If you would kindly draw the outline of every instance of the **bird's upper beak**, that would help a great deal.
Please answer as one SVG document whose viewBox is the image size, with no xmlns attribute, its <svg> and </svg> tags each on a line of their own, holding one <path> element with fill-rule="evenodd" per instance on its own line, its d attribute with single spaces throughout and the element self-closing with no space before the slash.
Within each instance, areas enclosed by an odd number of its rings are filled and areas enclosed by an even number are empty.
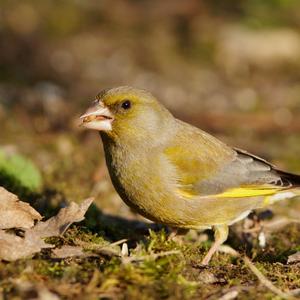
<svg viewBox="0 0 300 300">
<path fill-rule="evenodd" d="M 82 126 L 86 128 L 101 131 L 111 131 L 112 129 L 113 115 L 109 109 L 100 102 L 93 106 L 88 109 L 86 113 L 81 116 L 80 118 L 82 121 Z"/>
</svg>

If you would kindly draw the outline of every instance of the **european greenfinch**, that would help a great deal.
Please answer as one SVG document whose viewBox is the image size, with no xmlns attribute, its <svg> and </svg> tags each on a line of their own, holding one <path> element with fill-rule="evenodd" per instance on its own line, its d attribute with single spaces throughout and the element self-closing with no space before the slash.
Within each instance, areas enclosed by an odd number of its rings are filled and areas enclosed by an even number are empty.
<svg viewBox="0 0 300 300">
<path fill-rule="evenodd" d="M 281 171 L 266 161 L 245 151 L 232 148 L 205 132 L 177 119 L 159 102 L 149 92 L 127 86 L 104 90 L 98 94 L 94 103 L 81 118 L 84 127 L 100 131 L 104 147 L 106 162 L 113 185 L 125 203 L 142 215 L 150 220 L 176 228 L 191 229 L 213 229 L 215 233 L 215 241 L 203 260 L 204 265 L 208 264 L 210 260 L 221 244 L 225 242 L 228 236 L 228 227 L 246 217 L 253 209 L 265 207 L 277 201 L 299 195 L 300 185 L 300 176 Z"/>
</svg>

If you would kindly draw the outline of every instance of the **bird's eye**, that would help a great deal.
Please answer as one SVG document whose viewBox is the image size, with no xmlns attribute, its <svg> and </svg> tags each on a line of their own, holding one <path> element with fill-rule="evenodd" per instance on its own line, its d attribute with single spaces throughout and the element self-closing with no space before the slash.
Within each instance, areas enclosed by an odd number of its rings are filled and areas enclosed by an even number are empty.
<svg viewBox="0 0 300 300">
<path fill-rule="evenodd" d="M 124 100 L 121 105 L 122 108 L 126 110 L 130 109 L 131 107 L 131 101 L 129 100 Z"/>
</svg>

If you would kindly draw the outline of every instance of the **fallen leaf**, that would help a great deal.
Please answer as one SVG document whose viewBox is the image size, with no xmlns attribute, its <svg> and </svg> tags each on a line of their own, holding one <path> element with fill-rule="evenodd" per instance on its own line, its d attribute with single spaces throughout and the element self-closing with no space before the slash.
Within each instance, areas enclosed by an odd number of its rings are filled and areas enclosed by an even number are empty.
<svg viewBox="0 0 300 300">
<path fill-rule="evenodd" d="M 10 234 L 0 229 L 0 259 L 12 261 L 29 256 L 40 251 L 44 248 L 51 248 L 54 246 L 44 242 L 43 238 L 62 235 L 72 223 L 80 221 L 84 219 L 84 215 L 94 199 L 89 198 L 79 205 L 73 202 L 68 206 L 61 209 L 57 215 L 44 222 L 41 221 L 31 228 L 25 230 L 25 237 L 22 238 L 13 234 Z"/>
<path fill-rule="evenodd" d="M 300 251 L 297 252 L 289 256 L 288 257 L 288 262 L 287 260 L 288 264 L 297 263 L 299 263 L 300 261 Z"/>
<path fill-rule="evenodd" d="M 0 188 L 0 229 L 21 228 L 27 229 L 33 226 L 35 220 L 41 220 L 42 216 L 33 208 L 27 203 L 20 201 L 17 196 L 9 192 L 1 186 Z"/>
<path fill-rule="evenodd" d="M 48 248 L 53 246 L 45 243 L 42 239 L 33 242 L 20 237 L 13 234 L 9 234 L 2 230 L 0 230 L 0 259 L 8 261 L 13 261 L 18 259 L 27 257 L 33 254 L 39 252 L 43 248 Z"/>
<path fill-rule="evenodd" d="M 81 256 L 85 256 L 86 254 L 81 247 L 75 246 L 71 246 L 65 245 L 60 248 L 52 250 L 52 254 L 53 253 L 55 258 L 63 258 Z"/>
<path fill-rule="evenodd" d="M 61 209 L 57 215 L 51 218 L 44 222 L 40 222 L 36 224 L 33 228 L 26 230 L 25 237 L 29 239 L 35 239 L 36 237 L 40 238 L 44 238 L 54 236 L 59 236 L 63 234 L 68 228 L 72 223 L 82 221 L 86 212 L 93 201 L 93 198 L 88 198 L 79 205 L 77 203 L 71 202 L 69 206 Z"/>
</svg>

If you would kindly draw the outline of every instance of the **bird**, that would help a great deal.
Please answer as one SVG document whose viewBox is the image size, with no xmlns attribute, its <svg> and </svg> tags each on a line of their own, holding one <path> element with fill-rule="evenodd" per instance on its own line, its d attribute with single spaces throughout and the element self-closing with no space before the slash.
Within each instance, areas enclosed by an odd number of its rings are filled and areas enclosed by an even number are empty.
<svg viewBox="0 0 300 300">
<path fill-rule="evenodd" d="M 174 117 L 171 112 L 148 91 L 127 86 L 104 89 L 96 97 L 93 103 L 81 117 L 81 125 L 86 128 L 99 131 L 103 144 L 106 163 L 113 186 L 124 202 L 130 207 L 149 220 L 175 228 L 186 230 L 191 229 L 201 230 L 212 229 L 214 233 L 214 242 L 202 261 L 202 265 L 208 265 L 213 256 L 228 238 L 229 226 L 247 217 L 253 210 L 266 207 L 278 201 L 300 195 L 300 175 L 285 172 L 263 159 L 246 151 L 231 147 L 204 131 Z"/>
</svg>

